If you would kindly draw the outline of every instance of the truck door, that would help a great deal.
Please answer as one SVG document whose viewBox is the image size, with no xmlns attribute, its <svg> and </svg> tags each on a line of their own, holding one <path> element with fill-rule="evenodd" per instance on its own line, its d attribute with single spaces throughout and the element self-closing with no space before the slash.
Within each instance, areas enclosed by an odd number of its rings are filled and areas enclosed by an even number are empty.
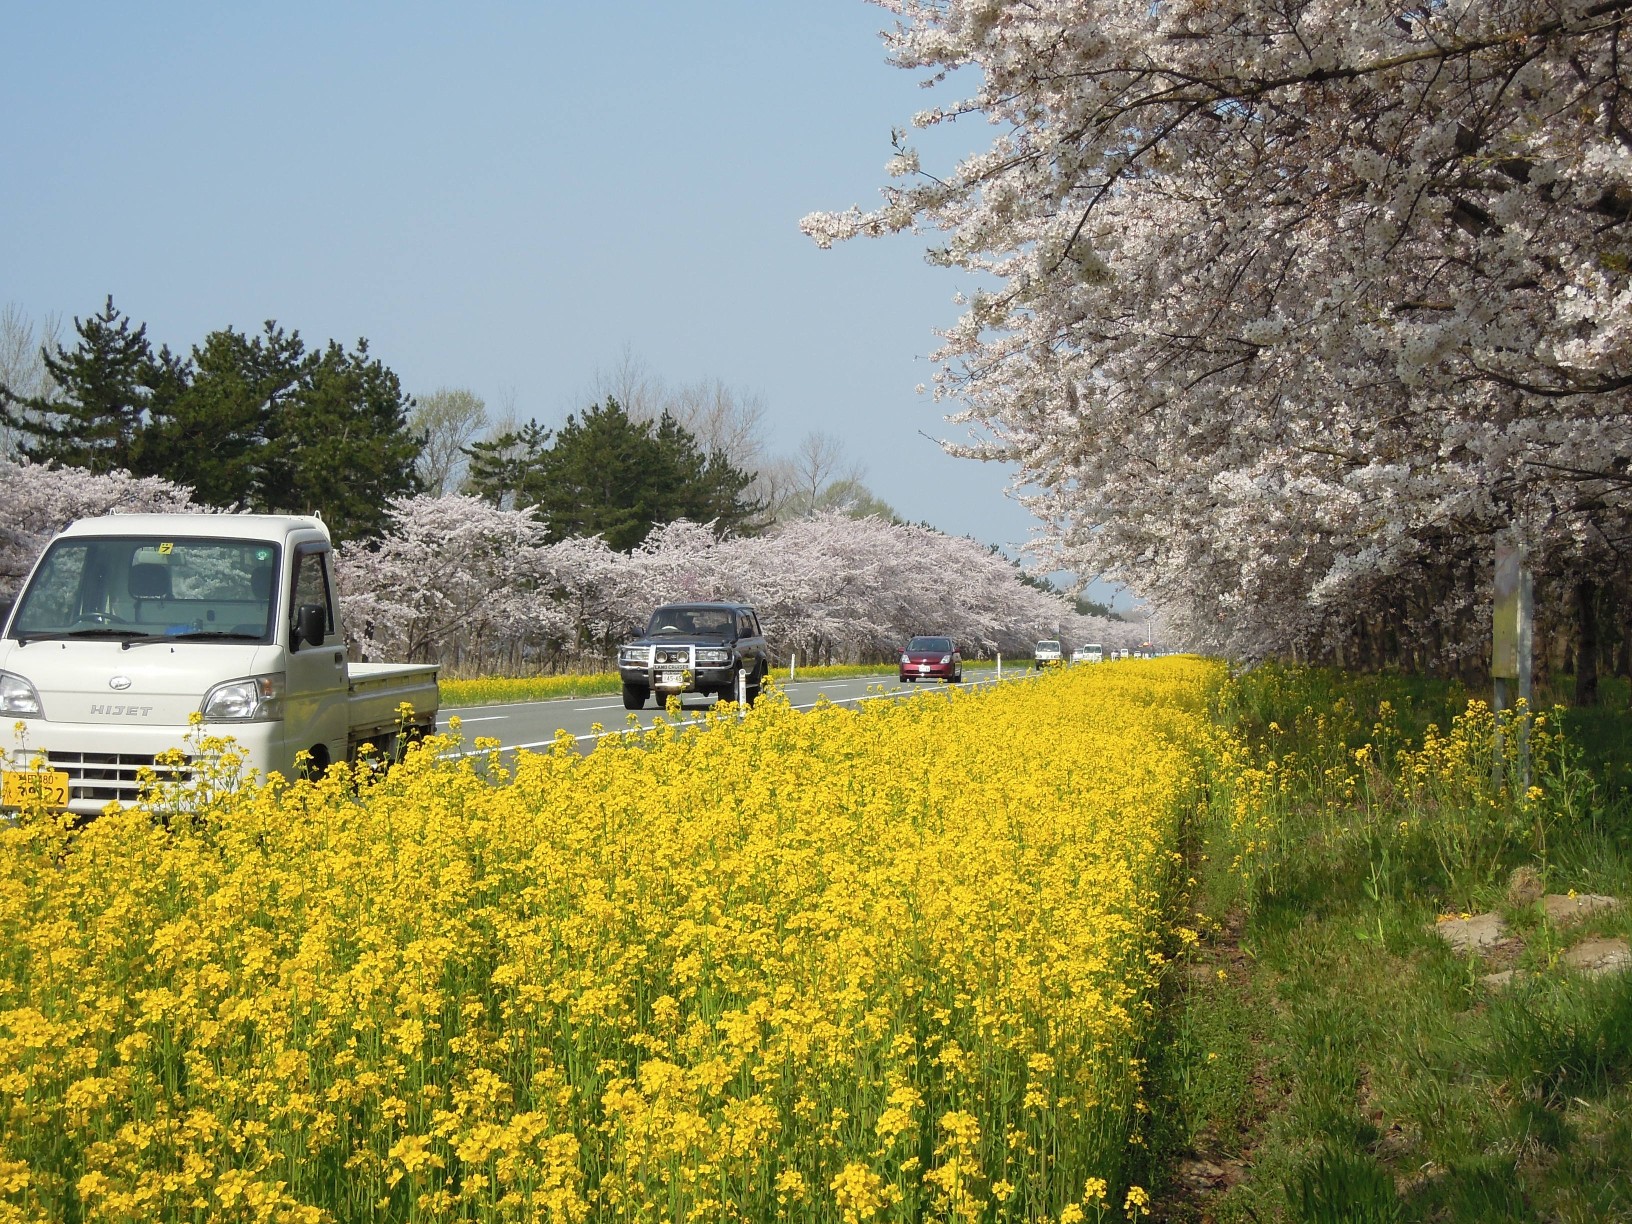
<svg viewBox="0 0 1632 1224">
<path fill-rule="evenodd" d="M 294 546 L 290 593 L 284 612 L 284 633 L 289 644 L 285 709 L 287 742 L 290 755 L 303 749 L 312 753 L 316 765 L 344 759 L 347 741 L 348 689 L 344 638 L 336 630 L 333 595 L 329 574 L 329 548 L 325 543 L 313 542 Z M 295 630 L 301 607 L 313 605 L 323 608 L 324 637 L 319 642 L 297 640 Z"/>
</svg>

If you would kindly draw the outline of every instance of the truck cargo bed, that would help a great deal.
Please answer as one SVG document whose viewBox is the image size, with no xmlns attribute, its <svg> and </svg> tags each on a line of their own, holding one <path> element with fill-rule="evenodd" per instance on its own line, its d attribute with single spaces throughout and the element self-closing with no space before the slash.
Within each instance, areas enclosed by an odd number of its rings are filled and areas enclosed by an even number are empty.
<svg viewBox="0 0 1632 1224">
<path fill-rule="evenodd" d="M 437 682 L 438 666 L 432 664 L 349 663 L 349 708 L 348 719 L 352 740 L 394 732 L 398 724 L 398 708 L 405 701 L 414 709 L 413 723 L 428 730 L 434 727 L 439 701 Z"/>
</svg>

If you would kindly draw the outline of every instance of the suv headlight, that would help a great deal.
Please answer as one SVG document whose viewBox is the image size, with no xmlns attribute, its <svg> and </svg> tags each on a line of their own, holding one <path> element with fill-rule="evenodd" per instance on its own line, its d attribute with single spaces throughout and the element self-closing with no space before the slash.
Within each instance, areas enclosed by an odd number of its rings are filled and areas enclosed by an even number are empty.
<svg viewBox="0 0 1632 1224">
<path fill-rule="evenodd" d="M 42 706 L 38 692 L 31 683 L 21 676 L 0 670 L 0 716 L 12 718 L 42 717 Z"/>
<path fill-rule="evenodd" d="M 695 653 L 696 661 L 701 664 L 719 665 L 729 663 L 732 657 L 732 652 L 726 649 L 714 648 L 697 649 Z"/>
<path fill-rule="evenodd" d="M 282 675 L 267 675 L 236 680 L 216 685 L 208 691 L 201 706 L 201 713 L 207 722 L 277 721 L 283 717 L 284 681 Z"/>
<path fill-rule="evenodd" d="M 620 666 L 635 667 L 647 667 L 650 663 L 650 648 L 635 646 L 621 646 L 618 657 Z"/>
</svg>

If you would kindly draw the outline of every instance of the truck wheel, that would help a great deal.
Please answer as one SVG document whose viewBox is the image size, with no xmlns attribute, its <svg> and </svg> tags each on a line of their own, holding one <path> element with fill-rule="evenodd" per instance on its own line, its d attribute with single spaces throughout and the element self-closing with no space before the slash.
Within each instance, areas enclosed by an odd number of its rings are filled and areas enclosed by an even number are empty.
<svg viewBox="0 0 1632 1224">
<path fill-rule="evenodd" d="M 763 670 L 759 669 L 745 684 L 745 700 L 747 705 L 752 706 L 759 696 L 763 677 Z"/>
<path fill-rule="evenodd" d="M 622 691 L 624 708 L 628 710 L 639 710 L 644 707 L 649 696 L 647 688 L 639 686 L 625 684 Z"/>
<path fill-rule="evenodd" d="M 301 770 L 301 776 L 309 780 L 315 781 L 321 779 L 328 769 L 330 764 L 329 752 L 325 744 L 316 744 L 309 751 L 309 755 Z"/>
</svg>

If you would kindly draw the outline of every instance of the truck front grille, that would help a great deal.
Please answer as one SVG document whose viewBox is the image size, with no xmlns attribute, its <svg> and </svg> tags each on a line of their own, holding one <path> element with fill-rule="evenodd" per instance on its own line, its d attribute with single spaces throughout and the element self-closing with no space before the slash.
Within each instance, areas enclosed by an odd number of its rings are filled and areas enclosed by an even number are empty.
<svg viewBox="0 0 1632 1224">
<path fill-rule="evenodd" d="M 185 766 L 156 765 L 152 754 L 51 751 L 47 754 L 48 769 L 65 771 L 70 777 L 70 799 L 79 799 L 133 803 L 139 798 L 143 785 L 138 778 L 138 771 L 150 770 L 155 782 L 187 782 L 193 773 Z"/>
</svg>

